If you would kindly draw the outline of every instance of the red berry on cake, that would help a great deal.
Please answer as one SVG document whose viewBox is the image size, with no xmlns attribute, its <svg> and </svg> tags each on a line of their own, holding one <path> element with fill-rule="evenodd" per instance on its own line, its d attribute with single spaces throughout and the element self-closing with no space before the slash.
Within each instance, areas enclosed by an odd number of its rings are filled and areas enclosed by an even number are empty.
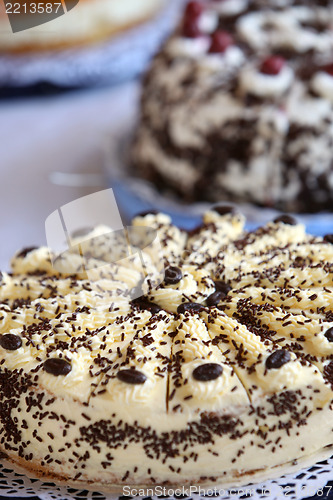
<svg viewBox="0 0 333 500">
<path fill-rule="evenodd" d="M 270 56 L 263 61 L 260 67 L 260 72 L 264 74 L 274 76 L 279 74 L 285 65 L 285 59 L 279 56 Z"/>
<path fill-rule="evenodd" d="M 202 33 L 201 32 L 198 24 L 198 20 L 196 18 L 188 19 L 185 18 L 183 24 L 182 31 L 182 35 L 187 38 L 195 38 L 199 37 Z"/>
<path fill-rule="evenodd" d="M 221 53 L 225 52 L 227 48 L 233 44 L 233 39 L 231 35 L 227 32 L 225 31 L 219 30 L 214 33 L 213 34 L 211 40 L 211 44 L 209 48 L 209 53 Z"/>
<path fill-rule="evenodd" d="M 323 71 L 327 73 L 332 76 L 333 76 L 333 62 L 323 67 Z"/>
<path fill-rule="evenodd" d="M 185 9 L 185 16 L 187 19 L 192 18 L 192 19 L 195 18 L 199 17 L 203 11 L 203 6 L 200 2 L 194 1 L 190 1 L 187 5 Z"/>
<path fill-rule="evenodd" d="M 182 33 L 184 37 L 191 38 L 195 38 L 201 35 L 201 31 L 199 27 L 199 18 L 203 10 L 203 5 L 199 2 L 195 1 L 191 1 L 186 5 L 183 21 Z"/>
</svg>

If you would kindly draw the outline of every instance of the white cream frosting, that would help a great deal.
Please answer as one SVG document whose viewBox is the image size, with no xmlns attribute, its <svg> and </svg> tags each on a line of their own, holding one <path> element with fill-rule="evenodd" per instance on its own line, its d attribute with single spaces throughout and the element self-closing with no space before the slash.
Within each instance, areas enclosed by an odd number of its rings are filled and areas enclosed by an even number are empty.
<svg viewBox="0 0 333 500">
<path fill-rule="evenodd" d="M 299 85 L 294 91 L 294 95 L 289 98 L 287 102 L 287 109 L 290 121 L 295 122 L 301 125 L 310 126 L 315 126 L 324 119 L 330 117 L 332 108 L 330 102 L 323 98 L 314 98 L 306 94 L 302 88 Z"/>
<path fill-rule="evenodd" d="M 261 72 L 257 67 L 245 66 L 241 71 L 239 75 L 240 91 L 245 94 L 250 93 L 254 95 L 267 98 L 272 97 L 277 97 L 286 92 L 291 85 L 294 77 L 292 69 L 285 65 L 277 75 L 268 75 Z"/>
<path fill-rule="evenodd" d="M 211 33 L 215 31 L 218 25 L 218 16 L 215 10 L 205 10 L 201 15 L 199 18 L 198 22 L 198 26 L 201 32 L 204 33 Z"/>
<path fill-rule="evenodd" d="M 207 54 L 207 57 L 203 59 L 200 63 L 201 67 L 205 67 L 217 70 L 222 72 L 235 70 L 243 64 L 245 57 L 242 51 L 239 47 L 231 45 L 224 52 L 220 54 Z"/>
<path fill-rule="evenodd" d="M 202 57 L 208 50 L 210 42 L 208 37 L 204 36 L 202 36 L 195 38 L 188 38 L 182 37 L 176 38 L 170 41 L 168 48 L 170 54 L 174 54 L 178 56 L 182 56 L 182 55 L 191 57 L 196 58 Z"/>
<path fill-rule="evenodd" d="M 313 90 L 314 90 L 321 96 L 333 102 L 333 76 L 328 73 L 323 71 L 320 71 L 316 73 L 311 82 Z"/>
<path fill-rule="evenodd" d="M 333 14 L 324 9 L 317 8 L 314 12 L 309 7 L 295 6 L 287 9 L 281 12 L 264 11 L 252 12 L 243 16 L 238 22 L 238 28 L 240 33 L 249 44 L 252 47 L 261 51 L 268 48 L 272 49 L 291 48 L 299 53 L 303 53 L 311 49 L 318 50 L 319 52 L 332 49 L 333 45 L 333 35 L 328 32 L 324 34 L 315 32 L 313 30 L 304 28 L 301 23 L 315 21 L 321 18 L 323 20 L 328 15 Z M 269 29 L 265 28 L 269 24 Z"/>
</svg>

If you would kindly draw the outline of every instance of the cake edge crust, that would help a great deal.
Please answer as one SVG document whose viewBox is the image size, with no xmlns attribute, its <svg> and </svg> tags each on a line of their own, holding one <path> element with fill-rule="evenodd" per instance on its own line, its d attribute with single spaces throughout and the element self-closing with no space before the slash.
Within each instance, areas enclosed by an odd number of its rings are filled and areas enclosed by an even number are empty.
<svg viewBox="0 0 333 500">
<path fill-rule="evenodd" d="M 276 466 L 272 468 L 251 470 L 244 473 L 240 472 L 222 482 L 218 482 L 226 477 L 216 477 L 216 482 L 202 480 L 195 478 L 186 482 L 171 484 L 155 483 L 157 484 L 131 484 L 129 488 L 139 490 L 137 489 L 151 490 L 157 487 L 164 487 L 170 490 L 183 487 L 198 486 L 211 489 L 224 490 L 232 488 L 250 486 L 254 484 L 259 484 L 267 480 L 277 479 L 283 475 L 290 474 L 297 471 L 299 474 L 302 469 L 312 466 L 321 461 L 329 459 L 333 453 L 333 445 L 328 445 L 319 451 L 302 458 L 293 460 L 289 462 Z M 22 474 L 31 479 L 38 479 L 47 482 L 54 482 L 57 486 L 61 486 L 85 490 L 110 494 L 117 494 L 122 495 L 125 484 L 120 484 L 116 482 L 108 484 L 95 481 L 88 482 L 80 480 L 75 480 L 58 475 L 51 472 L 45 468 L 31 463 L 29 468 L 24 460 L 16 460 L 8 456 L 8 452 L 3 451 L 0 447 L 0 462 L 6 467 L 18 474 Z"/>
</svg>

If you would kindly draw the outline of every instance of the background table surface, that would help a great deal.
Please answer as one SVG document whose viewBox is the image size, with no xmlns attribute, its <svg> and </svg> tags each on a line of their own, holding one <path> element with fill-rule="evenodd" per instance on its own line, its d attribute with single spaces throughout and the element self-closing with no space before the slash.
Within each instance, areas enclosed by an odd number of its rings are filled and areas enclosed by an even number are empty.
<svg viewBox="0 0 333 500">
<path fill-rule="evenodd" d="M 65 204 L 87 194 L 108 187 L 102 184 L 92 188 L 59 186 L 51 184 L 50 175 L 57 171 L 71 173 L 105 173 L 105 158 L 102 152 L 112 136 L 117 133 L 127 112 L 135 108 L 138 97 L 138 84 L 134 82 L 115 87 L 73 92 L 52 96 L 0 101 L 0 269 L 7 270 L 9 261 L 14 252 L 23 247 L 46 244 L 44 224 L 48 215 Z"/>
</svg>

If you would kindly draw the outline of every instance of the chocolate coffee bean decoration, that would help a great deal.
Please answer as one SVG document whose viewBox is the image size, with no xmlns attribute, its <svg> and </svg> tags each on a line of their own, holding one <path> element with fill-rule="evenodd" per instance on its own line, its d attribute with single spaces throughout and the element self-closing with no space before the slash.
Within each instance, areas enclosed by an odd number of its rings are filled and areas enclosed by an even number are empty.
<svg viewBox="0 0 333 500">
<path fill-rule="evenodd" d="M 229 284 L 223 281 L 214 281 L 216 291 L 221 292 L 222 296 L 226 296 L 228 293 L 232 288 Z"/>
<path fill-rule="evenodd" d="M 169 285 L 177 284 L 182 278 L 183 277 L 181 269 L 175 266 L 169 266 L 165 271 L 165 275 L 164 280 L 165 284 Z"/>
<path fill-rule="evenodd" d="M 16 258 L 24 258 L 30 253 L 38 248 L 39 247 L 28 247 L 23 249 L 17 254 Z"/>
<path fill-rule="evenodd" d="M 325 335 L 325 336 L 329 342 L 333 342 L 333 327 L 330 328 L 326 331 L 324 335 Z"/>
<path fill-rule="evenodd" d="M 230 205 L 219 205 L 215 206 L 211 209 L 220 215 L 232 214 L 236 214 L 237 212 L 236 208 L 234 206 Z"/>
<path fill-rule="evenodd" d="M 138 307 L 142 310 L 147 310 L 153 314 L 157 314 L 160 310 L 161 312 L 161 307 L 145 298 L 146 297 L 139 297 L 137 298 L 132 300 L 132 304 L 136 305 Z"/>
<path fill-rule="evenodd" d="M 202 304 L 191 302 L 187 302 L 189 303 L 183 303 L 179 305 L 177 309 L 177 313 L 184 314 L 182 313 L 189 312 L 198 313 L 204 309 L 204 307 Z"/>
<path fill-rule="evenodd" d="M 273 220 L 276 223 L 281 222 L 286 225 L 297 225 L 297 220 L 293 217 L 287 214 L 286 214 L 279 216 Z"/>
<path fill-rule="evenodd" d="M 205 381 L 209 381 L 217 379 L 218 377 L 222 375 L 223 371 L 223 367 L 220 365 L 216 363 L 207 363 L 199 366 L 194 369 L 192 374 L 194 379 L 205 382 Z"/>
<path fill-rule="evenodd" d="M 55 376 L 66 375 L 72 370 L 72 367 L 70 363 L 66 360 L 62 358 L 48 358 L 44 363 L 43 367 L 46 372 Z"/>
<path fill-rule="evenodd" d="M 0 337 L 0 345 L 3 349 L 7 350 L 12 351 L 19 349 L 22 345 L 22 339 L 18 336 L 14 334 L 5 334 Z"/>
<path fill-rule="evenodd" d="M 223 296 L 224 296 L 223 292 L 219 291 L 216 291 L 207 297 L 206 302 L 207 306 L 214 306 L 218 304 Z"/>
<path fill-rule="evenodd" d="M 333 244 L 333 234 L 326 234 L 323 239 L 324 239 L 325 242 Z"/>
<path fill-rule="evenodd" d="M 279 368 L 285 364 L 290 361 L 291 357 L 290 352 L 283 349 L 279 349 L 271 354 L 266 360 L 266 368 L 269 369 L 275 369 Z"/>
<path fill-rule="evenodd" d="M 143 384 L 146 380 L 147 378 L 145 374 L 135 369 L 122 369 L 124 370 L 120 370 L 117 374 L 117 378 L 122 381 L 126 383 L 135 385 L 138 384 Z"/>
<path fill-rule="evenodd" d="M 152 209 L 150 210 L 143 211 L 135 215 L 137 217 L 144 217 L 148 215 L 157 215 L 159 211 L 155 210 Z"/>
</svg>

